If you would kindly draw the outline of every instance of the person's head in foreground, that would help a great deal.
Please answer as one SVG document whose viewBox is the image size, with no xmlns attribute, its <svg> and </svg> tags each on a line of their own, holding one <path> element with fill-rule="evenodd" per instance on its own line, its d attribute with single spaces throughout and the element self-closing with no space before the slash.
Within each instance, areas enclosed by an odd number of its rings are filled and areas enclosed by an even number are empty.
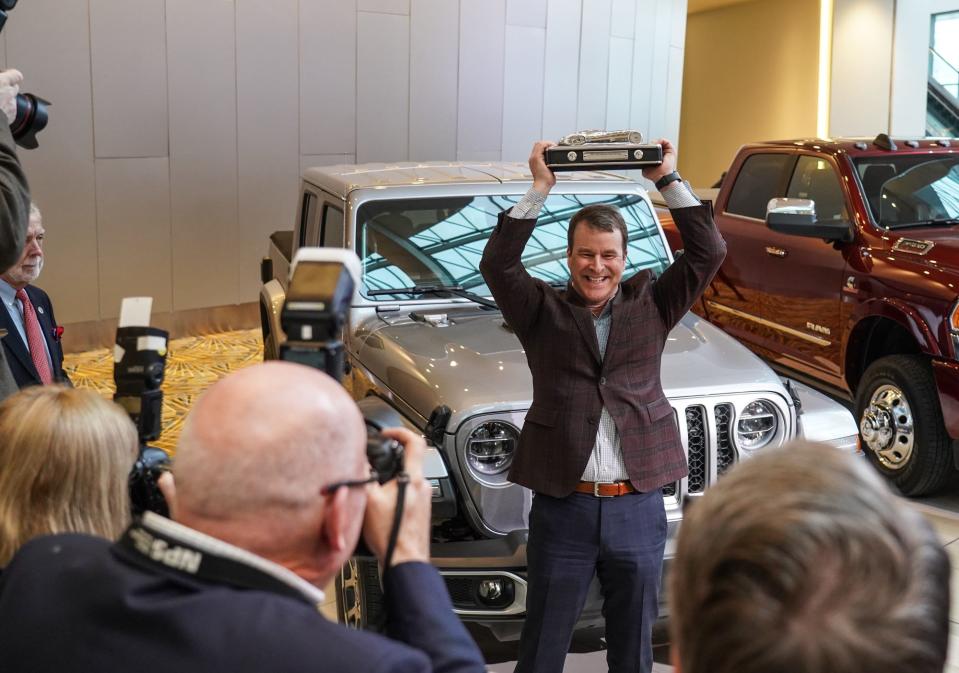
<svg viewBox="0 0 959 673">
<path fill-rule="evenodd" d="M 16 550 L 28 540 L 39 535 L 68 532 L 87 533 L 113 539 L 121 533 L 130 520 L 128 474 L 137 456 L 138 440 L 135 427 L 121 408 L 92 391 L 56 386 L 35 386 L 24 389 L 0 403 L 0 567 L 6 565 Z"/>
<path fill-rule="evenodd" d="M 895 497 L 862 458 L 819 445 L 798 442 L 740 463 L 688 511 L 681 528 L 670 580 L 671 626 L 674 661 L 680 673 L 941 673 L 945 663 L 949 632 L 949 560 L 931 527 L 905 502 Z"/>
</svg>

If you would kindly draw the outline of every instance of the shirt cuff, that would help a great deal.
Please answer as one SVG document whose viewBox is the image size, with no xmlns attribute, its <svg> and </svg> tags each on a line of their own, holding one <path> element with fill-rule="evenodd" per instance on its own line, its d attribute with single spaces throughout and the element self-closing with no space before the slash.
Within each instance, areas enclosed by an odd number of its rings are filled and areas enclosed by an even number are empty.
<svg viewBox="0 0 959 673">
<path fill-rule="evenodd" d="M 672 209 L 701 206 L 701 202 L 693 193 L 687 182 L 683 181 L 671 184 L 660 193 L 668 208 Z"/>
<path fill-rule="evenodd" d="M 531 187 L 518 203 L 510 210 L 509 216 L 514 219 L 534 219 L 538 217 L 548 195 L 542 193 Z"/>
</svg>

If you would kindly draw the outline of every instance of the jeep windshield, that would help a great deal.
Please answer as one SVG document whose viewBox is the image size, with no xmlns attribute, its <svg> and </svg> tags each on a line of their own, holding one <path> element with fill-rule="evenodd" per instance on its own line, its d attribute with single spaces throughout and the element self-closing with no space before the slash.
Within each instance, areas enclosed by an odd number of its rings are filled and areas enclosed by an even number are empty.
<svg viewBox="0 0 959 673">
<path fill-rule="evenodd" d="M 489 297 L 490 292 L 479 270 L 479 263 L 486 243 L 496 225 L 498 213 L 513 207 L 523 196 L 518 194 L 367 201 L 357 211 L 356 250 L 363 267 L 363 297 L 396 301 L 415 298 L 417 288 L 425 287 L 441 291 L 425 293 L 441 297 L 443 287 Z M 523 263 L 531 275 L 555 286 L 565 285 L 569 276 L 566 263 L 567 227 L 570 217 L 583 206 L 602 203 L 619 207 L 627 224 L 629 235 L 626 276 L 647 268 L 659 274 L 668 264 L 667 254 L 653 214 L 646 201 L 637 194 L 582 194 L 576 195 L 550 194 L 540 215 L 537 226 L 522 255 Z M 450 291 L 446 296 L 462 296 L 466 293 Z"/>
<path fill-rule="evenodd" d="M 952 155 L 933 158 L 928 155 L 915 154 L 862 158 L 854 162 L 874 219 L 879 226 L 890 230 L 924 226 L 948 226 L 959 224 L 959 157 Z"/>
</svg>

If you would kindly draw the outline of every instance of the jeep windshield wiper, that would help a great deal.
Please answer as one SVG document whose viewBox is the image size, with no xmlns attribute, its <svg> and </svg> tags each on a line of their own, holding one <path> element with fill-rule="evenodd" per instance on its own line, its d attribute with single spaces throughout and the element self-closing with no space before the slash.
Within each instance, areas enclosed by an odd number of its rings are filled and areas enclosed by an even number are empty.
<svg viewBox="0 0 959 673">
<path fill-rule="evenodd" d="M 405 294 L 414 296 L 424 294 L 449 294 L 467 299 L 486 307 L 498 310 L 498 305 L 493 301 L 475 294 L 466 290 L 460 286 L 456 285 L 428 284 L 430 285 L 416 285 L 404 288 L 384 289 L 373 290 L 365 293 L 370 297 L 401 294 Z"/>
</svg>

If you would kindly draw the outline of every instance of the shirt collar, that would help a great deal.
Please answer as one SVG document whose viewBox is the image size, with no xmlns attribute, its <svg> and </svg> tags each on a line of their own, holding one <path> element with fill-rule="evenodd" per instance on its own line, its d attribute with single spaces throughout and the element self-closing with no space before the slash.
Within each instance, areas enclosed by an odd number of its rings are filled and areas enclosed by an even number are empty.
<svg viewBox="0 0 959 673">
<path fill-rule="evenodd" d="M 6 306 L 14 306 L 16 301 L 16 296 L 17 290 L 10 285 L 4 280 L 0 278 L 0 299 Z"/>
<path fill-rule="evenodd" d="M 197 549 L 247 565 L 273 577 L 302 593 L 310 602 L 319 606 L 325 601 L 325 593 L 287 568 L 250 552 L 151 512 L 147 510 L 142 517 L 142 525 L 165 535 L 179 540 Z"/>
</svg>

